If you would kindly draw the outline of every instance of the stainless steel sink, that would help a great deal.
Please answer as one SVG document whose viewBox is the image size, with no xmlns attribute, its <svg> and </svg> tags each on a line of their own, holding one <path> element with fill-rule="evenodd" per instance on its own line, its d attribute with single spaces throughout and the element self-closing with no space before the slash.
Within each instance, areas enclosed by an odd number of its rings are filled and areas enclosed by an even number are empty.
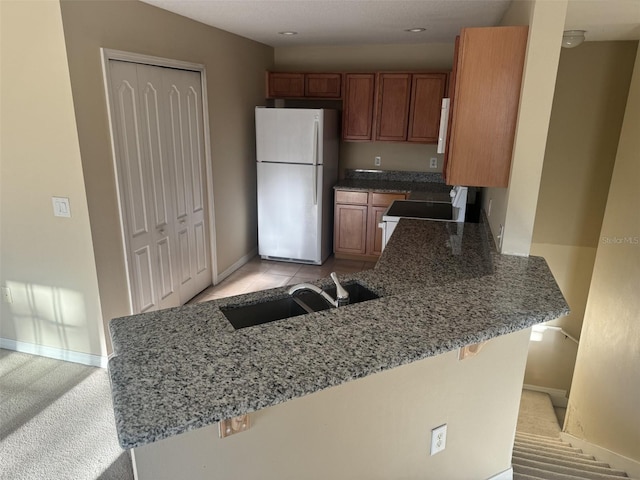
<svg viewBox="0 0 640 480">
<path fill-rule="evenodd" d="M 222 312 L 235 329 L 239 329 L 283 319 L 334 308 L 321 296 L 313 292 L 305 291 L 292 296 L 273 300 L 268 300 L 254 304 L 221 307 Z M 358 282 L 342 284 L 349 293 L 350 304 L 380 298 L 377 294 Z M 324 290 L 335 298 L 336 286 Z"/>
</svg>

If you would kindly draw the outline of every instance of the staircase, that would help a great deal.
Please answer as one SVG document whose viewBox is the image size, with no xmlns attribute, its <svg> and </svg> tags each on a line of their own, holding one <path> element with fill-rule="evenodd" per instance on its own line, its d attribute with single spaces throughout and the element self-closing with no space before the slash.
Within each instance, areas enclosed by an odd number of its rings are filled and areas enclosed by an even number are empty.
<svg viewBox="0 0 640 480">
<path fill-rule="evenodd" d="M 607 463 L 599 462 L 592 456 L 588 455 L 557 438 L 521 432 L 517 432 L 515 440 L 512 459 L 513 473 L 513 480 L 582 480 L 586 479 L 603 480 L 614 480 L 629 479 L 624 471 L 612 469 Z"/>
<path fill-rule="evenodd" d="M 513 480 L 582 480 L 586 479 L 603 480 L 614 480 L 629 479 L 625 472 L 611 468 L 607 463 L 597 461 L 593 456 L 585 454 L 580 450 L 561 440 L 560 435 L 560 427 L 550 397 L 545 393 L 523 390 L 520 404 L 520 408 L 512 457 Z"/>
</svg>

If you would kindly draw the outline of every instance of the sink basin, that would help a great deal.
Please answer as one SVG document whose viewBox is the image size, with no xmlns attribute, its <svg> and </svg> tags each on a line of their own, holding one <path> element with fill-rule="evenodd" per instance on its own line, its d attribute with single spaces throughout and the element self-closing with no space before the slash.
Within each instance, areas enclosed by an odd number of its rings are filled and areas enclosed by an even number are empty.
<svg viewBox="0 0 640 480">
<path fill-rule="evenodd" d="M 310 291 L 301 291 L 292 296 L 273 300 L 267 300 L 256 304 L 222 307 L 222 312 L 235 329 L 239 329 L 328 309 L 333 307 L 319 295 Z M 379 298 L 377 294 L 360 284 L 355 282 L 342 285 L 349 293 L 350 304 L 366 301 Z M 331 287 L 324 290 L 335 298 L 337 288 Z"/>
</svg>

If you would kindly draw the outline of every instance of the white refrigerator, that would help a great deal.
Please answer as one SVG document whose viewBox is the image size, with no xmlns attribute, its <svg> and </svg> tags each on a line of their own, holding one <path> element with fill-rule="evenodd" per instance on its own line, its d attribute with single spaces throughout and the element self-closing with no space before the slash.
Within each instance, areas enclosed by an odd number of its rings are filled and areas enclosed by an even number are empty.
<svg viewBox="0 0 640 480">
<path fill-rule="evenodd" d="M 334 110 L 272 108 L 256 107 L 256 127 L 258 230 L 259 256 L 267 259 L 321 265 L 332 251 L 333 224 L 333 187 L 337 181 L 339 137 L 338 132 L 338 112 Z"/>
</svg>

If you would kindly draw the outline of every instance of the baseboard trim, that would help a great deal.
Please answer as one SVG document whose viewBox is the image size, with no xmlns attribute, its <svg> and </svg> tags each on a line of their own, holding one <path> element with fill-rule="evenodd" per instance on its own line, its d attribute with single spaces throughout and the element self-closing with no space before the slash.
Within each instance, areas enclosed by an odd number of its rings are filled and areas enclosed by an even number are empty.
<svg viewBox="0 0 640 480">
<path fill-rule="evenodd" d="M 68 350 L 52 347 L 4 338 L 0 338 L 0 348 L 4 349 L 46 357 L 95 367 L 106 368 L 109 357 Z"/>
<path fill-rule="evenodd" d="M 502 472 L 493 476 L 486 480 L 513 480 L 513 468 L 509 468 L 509 469 Z"/>
<path fill-rule="evenodd" d="M 625 471 L 630 478 L 640 478 L 640 462 L 621 455 L 580 438 L 574 436 L 568 433 L 561 432 L 560 436 L 563 441 L 570 443 L 573 447 L 582 449 L 586 453 L 593 456 L 599 461 L 608 463 L 612 468 Z"/>
<path fill-rule="evenodd" d="M 218 284 L 228 277 L 237 270 L 247 263 L 254 257 L 258 254 L 257 248 L 255 248 L 246 255 L 242 257 L 222 272 L 219 272 L 217 276 L 217 281 L 216 285 Z"/>
<path fill-rule="evenodd" d="M 546 393 L 550 396 L 552 403 L 554 407 L 566 408 L 568 404 L 567 392 L 566 390 L 556 389 L 527 384 L 523 384 L 523 389 L 539 392 Z"/>
</svg>

